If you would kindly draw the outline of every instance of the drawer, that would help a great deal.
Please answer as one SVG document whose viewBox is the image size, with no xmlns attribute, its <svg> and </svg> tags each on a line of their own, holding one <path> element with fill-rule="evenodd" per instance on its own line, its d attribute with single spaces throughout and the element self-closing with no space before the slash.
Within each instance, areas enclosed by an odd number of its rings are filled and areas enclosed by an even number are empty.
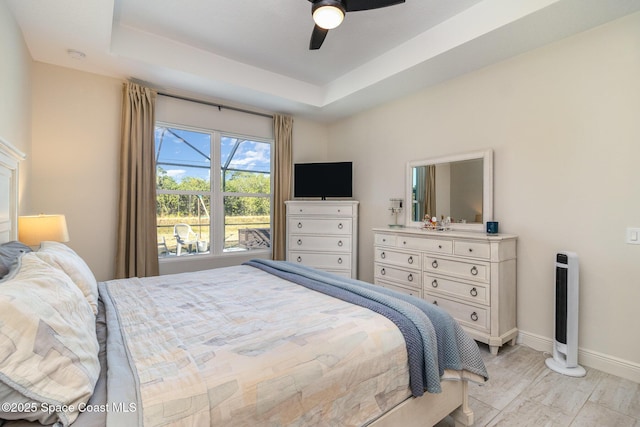
<svg viewBox="0 0 640 427">
<path fill-rule="evenodd" d="M 288 244 L 289 249 L 294 251 L 337 252 L 351 252 L 352 248 L 352 240 L 350 236 L 327 236 L 305 235 L 302 234 L 298 235 L 293 234 L 289 236 Z"/>
<path fill-rule="evenodd" d="M 347 253 L 313 253 L 307 252 L 289 251 L 288 261 L 295 263 L 299 263 L 308 266 L 321 268 L 322 270 L 334 269 L 338 270 L 351 268 L 351 254 Z"/>
<path fill-rule="evenodd" d="M 289 228 L 289 234 L 329 234 L 352 235 L 352 219 L 320 219 L 298 218 L 289 218 L 288 222 Z"/>
<path fill-rule="evenodd" d="M 382 280 L 375 280 L 375 284 L 383 287 L 406 295 L 410 295 L 421 299 L 422 291 L 415 288 L 405 287 L 389 282 Z"/>
<path fill-rule="evenodd" d="M 461 325 L 488 332 L 490 328 L 489 320 L 490 318 L 488 308 L 482 308 L 445 298 L 430 292 L 425 292 L 425 296 L 424 298 L 426 301 L 437 305 L 453 316 Z"/>
<path fill-rule="evenodd" d="M 445 254 L 453 254 L 453 241 L 445 239 L 416 237 L 404 236 L 398 236 L 396 243 L 397 246 L 402 248 L 427 251 Z"/>
<path fill-rule="evenodd" d="M 378 279 L 395 281 L 400 283 L 405 286 L 418 289 L 422 289 L 421 275 L 420 271 L 411 271 L 398 268 L 386 264 L 376 263 L 374 265 L 374 276 Z"/>
<path fill-rule="evenodd" d="M 490 259 L 490 244 L 485 242 L 478 242 L 459 240 L 454 241 L 454 254 L 462 256 L 486 259 Z"/>
<path fill-rule="evenodd" d="M 457 298 L 480 304 L 490 305 L 490 293 L 488 287 L 478 283 L 467 283 L 446 278 L 424 274 L 423 281 L 424 292 L 431 292 L 448 295 Z"/>
<path fill-rule="evenodd" d="M 352 204 L 344 205 L 331 204 L 329 201 L 316 204 L 302 203 L 298 204 L 294 203 L 287 203 L 287 215 L 311 215 L 334 216 L 344 216 L 349 217 L 353 216 L 354 208 Z"/>
<path fill-rule="evenodd" d="M 433 273 L 445 274 L 480 282 L 488 283 L 490 280 L 490 264 L 487 262 L 477 261 L 479 262 L 456 260 L 445 258 L 435 257 L 424 255 L 423 271 Z"/>
<path fill-rule="evenodd" d="M 374 244 L 377 245 L 395 246 L 396 244 L 396 240 L 397 236 L 393 235 L 381 234 L 376 233 L 374 236 Z"/>
<path fill-rule="evenodd" d="M 376 247 L 375 250 L 374 258 L 376 262 L 382 262 L 395 265 L 406 268 L 421 270 L 421 257 L 420 253 L 402 252 Z"/>
</svg>

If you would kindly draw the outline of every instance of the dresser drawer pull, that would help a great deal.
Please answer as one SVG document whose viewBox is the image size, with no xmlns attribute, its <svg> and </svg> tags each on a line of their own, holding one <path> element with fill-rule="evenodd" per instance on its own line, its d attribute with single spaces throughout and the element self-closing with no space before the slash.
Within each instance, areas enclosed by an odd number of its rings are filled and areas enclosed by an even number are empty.
<svg viewBox="0 0 640 427">
<path fill-rule="evenodd" d="M 343 224 L 341 223 L 338 224 L 338 229 L 343 229 Z"/>
<path fill-rule="evenodd" d="M 474 286 L 470 291 L 470 295 L 474 297 L 476 297 L 478 294 L 478 292 L 476 288 Z"/>
<path fill-rule="evenodd" d="M 471 320 L 475 322 L 476 320 L 477 322 L 479 318 L 477 313 L 475 312 L 473 312 L 470 316 Z"/>
<path fill-rule="evenodd" d="M 438 264 L 437 260 L 433 260 L 431 264 L 434 269 L 437 268 L 438 268 Z"/>
<path fill-rule="evenodd" d="M 435 300 L 432 302 L 434 303 L 432 304 L 437 306 L 438 304 L 437 300 Z"/>
<path fill-rule="evenodd" d="M 297 257 L 297 262 L 302 262 L 302 260 L 300 256 Z"/>
<path fill-rule="evenodd" d="M 297 242 L 298 245 L 302 245 L 302 240 L 300 239 L 298 239 Z"/>
<path fill-rule="evenodd" d="M 300 221 L 297 225 L 297 229 L 298 227 L 299 229 L 303 227 L 301 226 L 303 226 L 301 222 Z"/>
<path fill-rule="evenodd" d="M 441 249 L 442 249 L 442 245 L 438 245 L 438 248 Z"/>
<path fill-rule="evenodd" d="M 407 279 L 409 282 L 413 282 L 413 275 L 411 274 L 409 274 L 407 278 Z"/>
<path fill-rule="evenodd" d="M 403 241 L 403 245 L 406 245 L 408 243 L 405 241 Z"/>
<path fill-rule="evenodd" d="M 341 241 L 342 240 L 338 241 L 338 246 L 341 247 L 343 246 L 343 242 Z"/>
<path fill-rule="evenodd" d="M 381 274 L 382 275 L 386 275 L 386 271 L 383 267 L 380 272 Z"/>
<path fill-rule="evenodd" d="M 384 252 L 382 252 L 380 256 L 381 256 L 382 259 L 385 259 L 386 257 L 386 253 Z"/>
<path fill-rule="evenodd" d="M 342 264 L 343 262 L 342 258 L 338 258 L 338 264 Z"/>
<path fill-rule="evenodd" d="M 409 265 L 410 264 L 413 264 L 414 261 L 412 256 L 410 256 L 407 261 Z"/>
<path fill-rule="evenodd" d="M 437 280 L 434 279 L 432 282 L 432 284 L 431 284 L 433 288 L 437 288 L 438 287 L 438 283 Z"/>
<path fill-rule="evenodd" d="M 472 250 L 474 249 L 470 248 L 467 250 L 471 253 L 474 251 Z"/>
<path fill-rule="evenodd" d="M 478 274 L 478 270 L 476 266 L 473 266 L 470 271 L 471 275 L 476 276 Z"/>
</svg>

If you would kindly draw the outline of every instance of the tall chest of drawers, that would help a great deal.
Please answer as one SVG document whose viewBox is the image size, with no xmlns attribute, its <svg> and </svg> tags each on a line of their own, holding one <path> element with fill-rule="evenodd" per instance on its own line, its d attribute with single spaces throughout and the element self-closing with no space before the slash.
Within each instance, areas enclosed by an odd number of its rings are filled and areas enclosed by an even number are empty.
<svg viewBox="0 0 640 427">
<path fill-rule="evenodd" d="M 499 347 L 509 341 L 514 342 L 518 332 L 516 324 L 516 246 L 517 236 L 504 234 L 488 235 L 484 233 L 456 231 L 438 232 L 407 228 L 397 229 L 379 228 L 374 230 L 374 269 L 374 283 L 422 298 L 443 308 L 455 318 L 472 338 L 488 344 L 492 353 L 497 354 Z"/>
<path fill-rule="evenodd" d="M 286 202 L 287 222 L 287 261 L 302 264 L 347 277 L 357 278 L 357 241 L 358 219 L 358 201 L 302 201 L 295 200 Z"/>
</svg>

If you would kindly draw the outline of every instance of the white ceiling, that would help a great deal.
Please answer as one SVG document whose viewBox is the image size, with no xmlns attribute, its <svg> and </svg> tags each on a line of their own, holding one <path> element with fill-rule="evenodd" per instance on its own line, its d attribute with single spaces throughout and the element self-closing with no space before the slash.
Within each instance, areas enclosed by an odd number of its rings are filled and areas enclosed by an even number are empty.
<svg viewBox="0 0 640 427">
<path fill-rule="evenodd" d="M 308 45 L 312 28 L 311 5 L 307 0 L 6 0 L 23 32 L 27 46 L 34 60 L 109 76 L 146 82 L 165 92 L 218 100 L 322 120 L 334 120 L 485 66 L 640 10 L 640 0 L 408 0 L 403 4 L 377 10 L 348 13 L 342 25 L 329 33 L 321 49 L 310 52 Z M 84 60 L 73 59 L 66 53 L 69 48 L 86 53 Z"/>
</svg>

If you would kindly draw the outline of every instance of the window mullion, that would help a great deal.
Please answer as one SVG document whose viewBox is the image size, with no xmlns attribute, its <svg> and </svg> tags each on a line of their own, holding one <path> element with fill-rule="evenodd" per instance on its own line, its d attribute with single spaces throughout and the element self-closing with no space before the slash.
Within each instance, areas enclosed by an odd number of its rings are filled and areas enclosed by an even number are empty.
<svg viewBox="0 0 640 427">
<path fill-rule="evenodd" d="M 220 171 L 221 159 L 221 151 L 220 147 L 221 141 L 221 136 L 220 132 L 212 131 L 211 158 L 211 195 L 212 199 L 211 220 L 211 244 L 214 254 L 219 255 L 223 253 L 224 245 L 224 235 L 225 231 L 224 222 L 224 215 L 223 196 L 221 192 L 221 175 Z"/>
</svg>

